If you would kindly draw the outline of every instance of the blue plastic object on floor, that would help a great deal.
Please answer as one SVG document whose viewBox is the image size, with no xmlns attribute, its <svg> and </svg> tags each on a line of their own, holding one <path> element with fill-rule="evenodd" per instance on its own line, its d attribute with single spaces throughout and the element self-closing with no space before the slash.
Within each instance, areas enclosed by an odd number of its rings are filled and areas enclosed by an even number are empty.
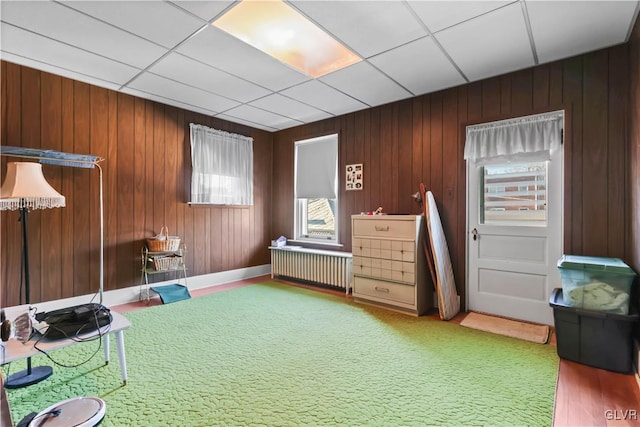
<svg viewBox="0 0 640 427">
<path fill-rule="evenodd" d="M 187 299 L 192 298 L 186 286 L 178 284 L 172 284 L 163 286 L 151 287 L 150 289 L 158 294 L 163 304 L 166 304 Z"/>
</svg>

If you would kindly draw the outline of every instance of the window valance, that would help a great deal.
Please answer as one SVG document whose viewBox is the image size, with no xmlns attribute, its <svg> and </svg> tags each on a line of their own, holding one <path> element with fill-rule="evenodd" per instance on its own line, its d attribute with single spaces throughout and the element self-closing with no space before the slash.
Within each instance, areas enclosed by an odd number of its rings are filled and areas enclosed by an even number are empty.
<svg viewBox="0 0 640 427">
<path fill-rule="evenodd" d="M 563 111 L 524 117 L 472 126 L 468 126 L 464 154 L 466 160 L 483 163 L 488 163 L 494 160 L 507 161 L 514 161 L 531 158 L 533 155 L 537 158 L 550 158 L 551 153 L 559 148 L 562 142 Z"/>
</svg>

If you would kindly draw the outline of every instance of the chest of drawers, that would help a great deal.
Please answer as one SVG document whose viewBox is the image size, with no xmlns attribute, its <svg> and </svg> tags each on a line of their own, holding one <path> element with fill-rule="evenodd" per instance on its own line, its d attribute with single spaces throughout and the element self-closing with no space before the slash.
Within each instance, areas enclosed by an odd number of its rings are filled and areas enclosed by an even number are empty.
<svg viewBox="0 0 640 427">
<path fill-rule="evenodd" d="M 374 216 L 352 215 L 353 295 L 355 301 L 377 305 L 415 315 L 421 315 L 433 306 L 433 290 L 431 284 L 427 279 L 427 267 L 423 250 L 424 228 L 423 216 L 417 215 L 388 215 Z"/>
</svg>

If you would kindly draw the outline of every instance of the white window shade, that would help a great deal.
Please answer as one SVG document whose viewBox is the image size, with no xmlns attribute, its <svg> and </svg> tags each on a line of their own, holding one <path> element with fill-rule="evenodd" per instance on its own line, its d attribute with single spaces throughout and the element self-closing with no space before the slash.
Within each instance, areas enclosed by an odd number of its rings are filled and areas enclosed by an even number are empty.
<svg viewBox="0 0 640 427">
<path fill-rule="evenodd" d="M 502 162 L 525 161 L 534 157 L 538 159 L 549 159 L 552 152 L 558 149 L 562 142 L 563 112 L 558 112 L 543 114 L 467 127 L 467 134 L 464 153 L 464 158 L 479 164 L 498 160 Z"/>
<path fill-rule="evenodd" d="M 337 165 L 337 134 L 301 141 L 297 141 L 295 146 L 296 158 L 296 177 L 295 188 L 296 198 L 319 199 L 319 198 L 336 199 Z"/>
<path fill-rule="evenodd" d="M 253 205 L 253 138 L 218 130 L 195 124 L 190 124 L 190 130 L 192 165 L 191 204 Z"/>
</svg>

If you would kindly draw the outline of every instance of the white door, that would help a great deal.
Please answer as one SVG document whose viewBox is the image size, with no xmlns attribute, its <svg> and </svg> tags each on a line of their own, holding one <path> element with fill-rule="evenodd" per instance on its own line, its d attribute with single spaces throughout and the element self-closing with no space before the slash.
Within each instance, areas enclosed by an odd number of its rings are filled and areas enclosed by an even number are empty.
<svg viewBox="0 0 640 427">
<path fill-rule="evenodd" d="M 563 154 L 561 148 L 553 154 L 551 160 L 528 159 L 521 163 L 498 163 L 482 166 L 470 161 L 467 165 L 467 212 L 468 224 L 467 233 L 468 310 L 550 325 L 553 325 L 553 311 L 549 304 L 549 298 L 553 288 L 562 286 L 556 262 L 562 256 Z"/>
</svg>

